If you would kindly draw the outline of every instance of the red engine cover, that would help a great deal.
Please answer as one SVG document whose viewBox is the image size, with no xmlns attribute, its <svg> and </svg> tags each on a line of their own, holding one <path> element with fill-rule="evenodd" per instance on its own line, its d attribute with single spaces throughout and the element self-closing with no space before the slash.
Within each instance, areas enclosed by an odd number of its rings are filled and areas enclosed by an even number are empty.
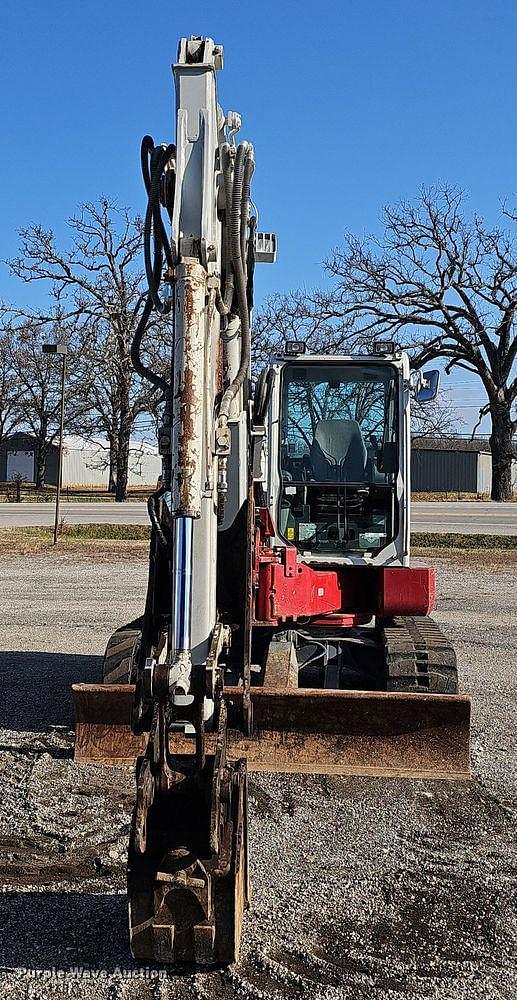
<svg viewBox="0 0 517 1000">
<path fill-rule="evenodd" d="M 270 549 L 267 558 L 259 557 L 256 604 L 256 618 L 261 621 L 280 622 L 304 617 L 333 619 L 340 618 L 339 625 L 356 625 L 374 616 L 385 618 L 397 615 L 426 615 L 433 609 L 435 596 L 435 578 L 433 570 L 425 568 L 344 566 L 338 569 L 317 569 L 298 561 L 295 547 L 287 547 L 273 559 Z"/>
<path fill-rule="evenodd" d="M 304 564 L 296 564 L 292 574 L 286 575 L 285 565 L 276 563 L 266 563 L 260 565 L 259 578 L 259 588 L 257 598 L 257 619 L 272 621 L 311 616 L 319 616 L 339 611 L 343 605 L 342 582 L 339 574 L 333 571 L 316 571 Z"/>
</svg>

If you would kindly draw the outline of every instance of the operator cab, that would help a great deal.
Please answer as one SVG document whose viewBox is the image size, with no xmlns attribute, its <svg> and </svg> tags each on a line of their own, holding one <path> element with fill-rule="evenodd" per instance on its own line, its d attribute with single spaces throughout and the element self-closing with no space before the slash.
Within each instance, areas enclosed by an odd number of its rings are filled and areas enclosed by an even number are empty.
<svg viewBox="0 0 517 1000">
<path fill-rule="evenodd" d="M 389 363 L 344 361 L 332 361 L 321 362 L 299 360 L 284 365 L 281 373 L 280 408 L 279 490 L 277 524 L 279 535 L 288 543 L 315 555 L 338 556 L 379 552 L 395 538 L 398 530 L 398 505 L 395 493 L 399 464 L 397 427 L 400 369 Z"/>
</svg>

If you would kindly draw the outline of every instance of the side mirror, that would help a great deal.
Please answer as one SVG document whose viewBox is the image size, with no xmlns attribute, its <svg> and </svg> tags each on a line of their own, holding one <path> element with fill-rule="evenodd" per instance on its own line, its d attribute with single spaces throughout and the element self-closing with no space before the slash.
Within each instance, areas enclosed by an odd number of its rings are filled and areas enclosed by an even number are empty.
<svg viewBox="0 0 517 1000">
<path fill-rule="evenodd" d="M 415 400 L 420 403 L 426 403 L 436 398 L 438 391 L 440 379 L 440 374 L 439 370 L 430 370 L 417 373 L 414 385 L 414 392 Z"/>
</svg>

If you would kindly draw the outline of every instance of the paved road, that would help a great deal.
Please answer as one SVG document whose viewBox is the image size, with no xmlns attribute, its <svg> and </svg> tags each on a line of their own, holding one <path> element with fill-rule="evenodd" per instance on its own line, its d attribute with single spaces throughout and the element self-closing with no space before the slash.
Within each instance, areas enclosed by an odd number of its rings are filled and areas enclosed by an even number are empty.
<svg viewBox="0 0 517 1000">
<path fill-rule="evenodd" d="M 484 533 L 494 534 L 517 535 L 517 503 L 499 504 L 471 502 L 419 502 L 412 505 L 412 527 L 414 531 Z M 92 502 L 88 503 L 63 503 L 61 508 L 63 517 L 68 524 L 106 523 L 127 524 L 148 524 L 145 502 L 113 503 Z M 18 504 L 0 504 L 0 526 L 18 526 L 53 525 L 54 508 L 52 503 L 27 503 Z"/>
<path fill-rule="evenodd" d="M 60 505 L 60 516 L 69 524 L 96 524 L 100 523 L 125 524 L 150 524 L 145 503 L 136 501 L 123 503 L 109 502 L 93 502 L 87 503 L 65 502 Z M 24 502 L 19 504 L 13 503 L 0 504 L 0 527 L 19 526 L 38 526 L 53 525 L 55 511 L 54 504 L 50 502 L 39 503 L 29 502 Z"/>
<path fill-rule="evenodd" d="M 447 532 L 456 532 L 472 534 L 486 533 L 490 534 L 517 535 L 517 503 L 500 504 L 487 502 L 421 502 L 412 504 L 412 531 Z"/>
</svg>

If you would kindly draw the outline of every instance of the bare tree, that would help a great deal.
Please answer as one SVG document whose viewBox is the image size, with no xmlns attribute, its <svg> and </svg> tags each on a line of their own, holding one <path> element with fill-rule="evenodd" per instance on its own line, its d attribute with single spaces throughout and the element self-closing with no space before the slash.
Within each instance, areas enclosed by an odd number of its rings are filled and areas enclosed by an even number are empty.
<svg viewBox="0 0 517 1000">
<path fill-rule="evenodd" d="M 411 410 L 411 431 L 412 439 L 424 437 L 437 439 L 449 437 L 458 432 L 464 424 L 463 420 L 457 416 L 456 410 L 449 400 L 449 390 L 440 390 L 436 399 L 426 403 L 419 403 L 415 400 L 412 401 Z"/>
<path fill-rule="evenodd" d="M 258 370 L 269 361 L 275 352 L 282 354 L 286 340 L 301 340 L 306 342 L 311 353 L 333 354 L 350 350 L 350 339 L 353 335 L 353 318 L 337 315 L 332 288 L 326 289 L 317 288 L 312 290 L 299 289 L 286 293 L 277 293 L 268 297 L 253 319 L 253 366 Z"/>
<path fill-rule="evenodd" d="M 142 241 L 142 226 L 140 218 L 133 218 L 127 210 L 120 210 L 106 198 L 98 204 L 85 204 L 78 215 L 70 219 L 71 245 L 67 250 L 57 247 L 53 232 L 36 225 L 22 229 L 19 256 L 9 262 L 12 272 L 26 282 L 41 281 L 47 283 L 66 320 L 90 325 L 81 355 L 77 360 L 77 371 L 82 372 L 84 392 L 88 392 L 90 407 L 84 429 L 100 430 L 107 434 L 109 443 L 110 485 L 115 487 L 117 501 L 125 499 L 127 491 L 130 438 L 137 416 L 144 411 L 155 412 L 159 392 L 140 381 L 131 364 L 130 349 L 143 301 L 143 280 L 139 264 Z M 165 348 L 160 357 L 162 366 L 167 363 Z M 45 323 L 49 317 L 41 315 L 38 320 Z"/>
<path fill-rule="evenodd" d="M 27 320 L 11 325 L 8 330 L 8 349 L 9 365 L 16 381 L 17 391 L 16 407 L 13 413 L 17 426 L 30 431 L 36 442 L 35 481 L 38 488 L 44 485 L 47 456 L 51 446 L 56 440 L 59 430 L 61 387 L 60 374 L 55 362 L 55 356 L 42 353 L 42 345 L 45 340 L 58 340 L 67 342 L 71 355 L 73 368 L 74 348 L 73 336 L 74 328 L 68 328 L 61 322 L 44 326 L 40 323 Z M 65 420 L 67 428 L 75 430 L 87 404 L 76 388 L 73 376 L 65 388 Z"/>
<path fill-rule="evenodd" d="M 135 374 L 130 360 L 130 347 L 133 330 L 128 330 L 128 340 L 119 336 L 115 339 L 112 327 L 103 318 L 92 324 L 87 347 L 77 363 L 77 373 L 87 389 L 89 408 L 82 422 L 82 433 L 88 436 L 105 435 L 109 444 L 106 457 L 106 465 L 109 469 L 109 490 L 116 493 L 117 499 L 123 499 L 127 488 L 131 435 L 140 417 L 146 413 L 155 419 L 161 398 L 161 393 Z M 143 352 L 144 360 L 155 369 L 162 370 L 169 362 L 171 346 L 169 330 L 164 322 L 148 324 L 148 332 L 152 337 L 155 333 L 156 347 L 151 361 L 148 352 Z"/>
<path fill-rule="evenodd" d="M 511 473 L 517 385 L 515 366 L 517 351 L 517 245 L 514 233 L 503 228 L 490 228 L 477 216 L 465 217 L 462 193 L 448 186 L 423 190 L 415 204 L 407 202 L 385 209 L 383 237 L 359 238 L 349 233 L 324 266 L 332 283 L 328 290 L 294 294 L 283 301 L 282 332 L 295 320 L 298 329 L 314 333 L 317 348 L 322 343 L 332 343 L 334 348 L 368 345 L 377 335 L 390 335 L 409 351 L 415 368 L 441 357 L 446 360 L 446 373 L 454 369 L 467 370 L 480 378 L 488 399 L 480 414 L 491 414 L 492 499 L 509 500 L 512 495 Z M 263 332 L 272 319 L 269 305 L 258 325 Z M 517 221 L 515 212 L 505 211 L 507 228 Z"/>
<path fill-rule="evenodd" d="M 0 444 L 4 437 L 12 433 L 21 422 L 20 403 L 22 396 L 22 388 L 12 359 L 13 341 L 13 333 L 7 326 L 0 334 Z"/>
<path fill-rule="evenodd" d="M 463 369 L 479 376 L 488 397 L 482 412 L 490 414 L 492 425 L 490 440 L 492 456 L 492 499 L 500 501 L 512 499 L 511 473 L 517 390 L 515 363 L 517 352 L 517 246 L 515 235 L 502 229 L 489 229 L 479 217 L 465 218 L 461 192 L 446 186 L 439 189 L 424 189 L 417 204 L 403 203 L 385 211 L 383 238 L 362 240 L 349 235 L 327 264 L 327 269 L 335 280 L 334 296 L 338 318 L 355 319 L 354 330 L 357 337 L 392 333 L 410 350 L 415 368 L 438 358 L 447 359 L 446 370 Z"/>
</svg>

